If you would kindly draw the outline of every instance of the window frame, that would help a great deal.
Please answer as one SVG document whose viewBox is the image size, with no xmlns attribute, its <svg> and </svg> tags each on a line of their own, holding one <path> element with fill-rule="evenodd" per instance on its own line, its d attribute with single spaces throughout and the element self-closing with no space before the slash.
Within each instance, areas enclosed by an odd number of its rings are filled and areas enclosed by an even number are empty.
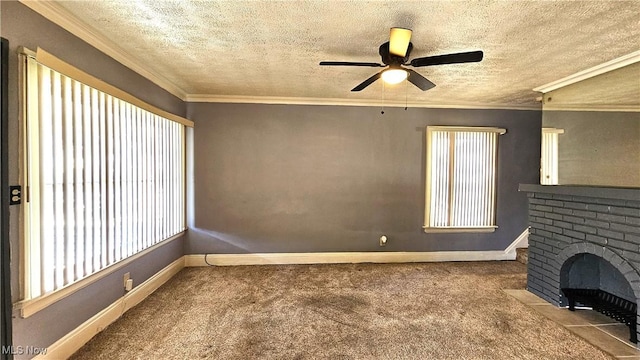
<svg viewBox="0 0 640 360">
<path fill-rule="evenodd" d="M 425 153 L 426 160 L 425 177 L 425 216 L 422 230 L 426 233 L 485 233 L 494 232 L 498 227 L 496 222 L 497 204 L 497 187 L 499 143 L 499 137 L 506 133 L 506 129 L 497 127 L 469 126 L 426 126 L 425 136 L 426 140 Z M 444 132 L 465 132 L 470 133 L 474 132 L 489 133 L 496 133 L 494 166 L 495 172 L 493 175 L 492 188 L 492 212 L 491 216 L 493 225 L 489 226 L 430 226 L 432 208 L 431 210 L 432 172 L 432 167 L 433 163 L 432 156 L 433 153 L 432 148 L 432 136 L 435 131 Z M 453 202 L 450 197 L 449 202 Z M 452 184 L 447 187 L 451 188 Z M 449 168 L 453 167 L 449 164 Z"/>
<path fill-rule="evenodd" d="M 187 189 L 188 185 L 186 172 L 187 158 L 187 129 L 194 126 L 192 121 L 153 106 L 103 81 L 72 66 L 39 48 L 36 52 L 20 47 L 19 54 L 20 98 L 22 102 L 19 113 L 23 123 L 22 131 L 23 151 L 22 160 L 23 168 L 21 178 L 26 195 L 21 214 L 23 231 L 20 243 L 20 292 L 20 301 L 13 306 L 20 310 L 22 318 L 30 316 L 65 297 L 114 272 L 148 253 L 181 237 L 187 229 Z M 138 109 L 163 119 L 183 126 L 178 136 L 173 138 L 182 149 L 178 153 L 170 155 L 180 161 L 177 174 L 172 175 L 181 178 L 181 192 L 175 193 L 182 210 L 178 210 L 178 228 L 182 228 L 177 233 L 163 238 L 135 252 L 54 290 L 35 297 L 30 296 L 28 272 L 31 265 L 31 252 L 37 250 L 32 248 L 31 233 L 40 230 L 33 228 L 33 223 L 39 223 L 38 219 L 33 219 L 33 207 L 39 206 L 37 193 L 33 193 L 29 182 L 40 178 L 38 167 L 30 165 L 32 160 L 39 152 L 40 141 L 28 127 L 33 125 L 33 117 L 39 118 L 37 106 L 27 101 L 30 92 L 34 91 L 33 81 L 38 80 L 27 76 L 28 67 L 33 63 L 29 58 L 64 76 Z M 108 242 L 107 237 L 103 241 Z"/>
<path fill-rule="evenodd" d="M 540 184 L 546 186 L 559 184 L 559 135 L 564 134 L 564 129 L 548 127 L 543 127 L 541 133 L 541 148 L 540 171 Z"/>
</svg>

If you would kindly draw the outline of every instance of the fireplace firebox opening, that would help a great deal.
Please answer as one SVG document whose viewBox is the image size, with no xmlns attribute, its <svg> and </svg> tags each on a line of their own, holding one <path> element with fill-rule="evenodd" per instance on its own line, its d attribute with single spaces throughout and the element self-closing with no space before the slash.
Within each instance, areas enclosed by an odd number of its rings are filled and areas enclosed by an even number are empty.
<svg viewBox="0 0 640 360">
<path fill-rule="evenodd" d="M 572 256 L 565 261 L 560 272 L 560 282 L 562 294 L 561 305 L 568 305 L 570 311 L 574 311 L 576 306 L 585 306 L 590 308 L 628 326 L 630 335 L 629 336 L 630 341 L 637 344 L 637 304 L 635 295 L 631 286 L 620 271 L 613 265 L 601 257 L 587 253 L 583 253 Z"/>
</svg>

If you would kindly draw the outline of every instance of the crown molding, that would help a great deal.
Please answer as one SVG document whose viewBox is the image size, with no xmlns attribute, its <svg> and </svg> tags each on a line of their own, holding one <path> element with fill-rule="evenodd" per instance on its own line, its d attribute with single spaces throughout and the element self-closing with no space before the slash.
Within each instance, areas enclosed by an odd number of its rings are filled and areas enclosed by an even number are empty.
<svg viewBox="0 0 640 360">
<path fill-rule="evenodd" d="M 220 103 L 242 103 L 267 104 L 308 105 L 344 106 L 391 107 L 432 108 L 478 109 L 522 110 L 542 110 L 541 104 L 529 105 L 495 104 L 469 103 L 461 103 L 441 104 L 422 102 L 410 102 L 386 100 L 364 99 L 317 98 L 305 97 L 288 97 L 254 96 L 218 95 L 196 94 L 188 94 L 184 101 L 191 102 Z"/>
<path fill-rule="evenodd" d="M 556 105 L 552 105 L 544 104 L 543 111 L 572 111 L 581 112 L 579 111 L 588 112 L 640 112 L 640 105 L 610 105 L 588 104 L 574 104 Z"/>
<path fill-rule="evenodd" d="M 546 93 L 596 76 L 611 71 L 627 66 L 640 61 L 640 50 L 639 50 L 596 66 L 590 68 L 550 83 L 534 88 L 533 91 L 544 93 Z"/>
<path fill-rule="evenodd" d="M 148 70 L 144 65 L 133 59 L 129 54 L 108 38 L 96 32 L 57 3 L 52 1 L 32 0 L 19 0 L 19 2 L 91 45 L 133 71 L 139 74 L 180 99 L 185 101 L 186 92 L 175 84 L 157 73 Z"/>
</svg>

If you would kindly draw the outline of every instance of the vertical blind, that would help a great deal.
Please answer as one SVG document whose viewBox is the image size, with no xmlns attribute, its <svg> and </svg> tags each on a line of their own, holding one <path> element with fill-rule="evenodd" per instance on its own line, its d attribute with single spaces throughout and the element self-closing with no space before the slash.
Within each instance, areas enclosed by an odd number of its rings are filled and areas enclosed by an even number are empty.
<svg viewBox="0 0 640 360">
<path fill-rule="evenodd" d="M 25 57 L 26 111 L 26 154 L 28 191 L 25 282 L 27 299 L 35 298 L 66 286 L 179 233 L 185 229 L 185 131 L 183 125 L 155 114 L 68 77 L 41 64 L 31 57 Z"/>
<path fill-rule="evenodd" d="M 542 128 L 541 151 L 541 173 L 540 181 L 542 185 L 558 185 L 558 135 L 564 131 L 560 129 L 548 128 Z"/>
<path fill-rule="evenodd" d="M 427 199 L 425 228 L 479 228 L 495 226 L 495 192 L 498 134 L 504 133 L 504 129 L 480 128 L 461 128 L 427 127 Z"/>
</svg>

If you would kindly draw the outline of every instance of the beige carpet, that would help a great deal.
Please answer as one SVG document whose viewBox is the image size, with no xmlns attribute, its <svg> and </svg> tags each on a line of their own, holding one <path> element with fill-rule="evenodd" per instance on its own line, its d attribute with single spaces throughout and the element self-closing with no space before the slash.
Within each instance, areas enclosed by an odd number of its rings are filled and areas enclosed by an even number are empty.
<svg viewBox="0 0 640 360">
<path fill-rule="evenodd" d="M 479 262 L 465 263 L 316 265 L 186 268 L 147 299 L 98 335 L 74 355 L 73 359 L 531 359 L 611 359 L 607 355 L 504 293 L 500 289 L 524 289 L 526 280 L 526 266 L 517 262 Z"/>
</svg>

